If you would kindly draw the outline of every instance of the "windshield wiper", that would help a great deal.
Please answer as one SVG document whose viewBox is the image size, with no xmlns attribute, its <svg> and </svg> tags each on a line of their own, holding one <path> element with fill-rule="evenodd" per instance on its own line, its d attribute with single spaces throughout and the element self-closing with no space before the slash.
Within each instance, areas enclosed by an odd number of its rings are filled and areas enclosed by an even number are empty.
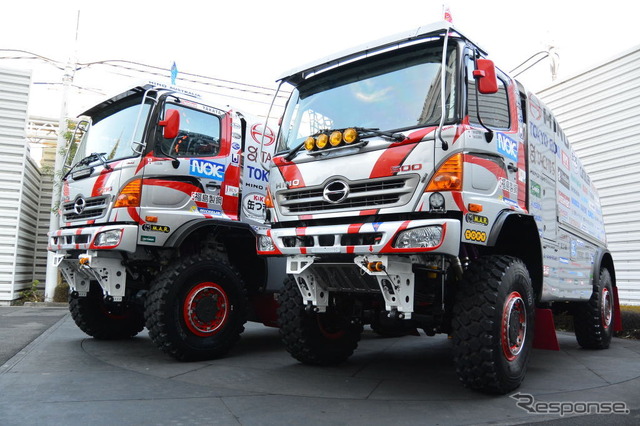
<svg viewBox="0 0 640 426">
<path fill-rule="evenodd" d="M 106 156 L 106 153 L 93 153 L 92 156 L 96 156 L 97 157 L 96 159 L 100 160 L 104 168 L 108 171 L 112 170 L 112 167 L 108 164 Z"/>
<path fill-rule="evenodd" d="M 61 180 L 65 180 L 70 173 L 74 170 L 80 166 L 87 166 L 95 161 L 100 161 L 106 170 L 112 170 L 111 166 L 107 162 L 106 153 L 93 153 L 88 156 L 80 160 L 71 167 L 64 176 Z"/>
<path fill-rule="evenodd" d="M 303 142 L 298 145 L 289 151 L 289 153 L 283 158 L 287 161 L 291 161 L 292 159 L 299 151 L 305 144 L 304 140 Z"/>
<path fill-rule="evenodd" d="M 395 133 L 387 131 L 382 131 L 378 128 L 372 128 L 354 127 L 358 131 L 360 139 L 368 138 L 374 136 L 383 136 L 399 142 L 403 141 L 408 138 L 401 133 Z"/>
</svg>

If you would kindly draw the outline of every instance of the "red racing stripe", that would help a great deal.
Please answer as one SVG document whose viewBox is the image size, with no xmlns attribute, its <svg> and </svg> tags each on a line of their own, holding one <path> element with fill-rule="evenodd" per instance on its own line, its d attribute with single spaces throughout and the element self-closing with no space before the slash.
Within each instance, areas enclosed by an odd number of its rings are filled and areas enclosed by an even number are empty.
<svg viewBox="0 0 640 426">
<path fill-rule="evenodd" d="M 395 146 L 391 146 L 382 153 L 376 162 L 369 177 L 372 178 L 384 177 L 394 175 L 395 173 L 391 171 L 392 167 L 401 165 L 412 151 L 417 145 L 417 142 Z"/>
<path fill-rule="evenodd" d="M 283 157 L 275 157 L 273 160 L 278 170 L 281 174 L 286 183 L 288 188 L 298 188 L 305 187 L 304 180 L 300 171 L 296 164 L 292 162 L 286 162 Z"/>
</svg>

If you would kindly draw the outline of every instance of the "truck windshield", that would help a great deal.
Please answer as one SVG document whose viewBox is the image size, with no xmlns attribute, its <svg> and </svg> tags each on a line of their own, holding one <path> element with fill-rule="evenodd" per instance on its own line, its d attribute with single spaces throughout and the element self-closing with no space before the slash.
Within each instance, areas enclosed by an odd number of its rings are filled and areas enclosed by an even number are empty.
<svg viewBox="0 0 640 426">
<path fill-rule="evenodd" d="M 128 100 L 112 105 L 96 114 L 93 113 L 91 125 L 80 141 L 70 163 L 67 165 L 72 166 L 94 153 L 100 153 L 104 154 L 103 158 L 107 161 L 117 160 L 138 155 L 133 151 L 131 141 L 141 141 L 151 107 L 149 103 L 141 104 L 141 98 L 137 97 L 132 100 Z M 70 146 L 72 150 L 77 147 Z"/>
<path fill-rule="evenodd" d="M 382 130 L 400 130 L 438 124 L 441 116 L 441 95 L 440 84 L 441 78 L 442 46 L 430 46 L 419 45 L 382 54 L 328 71 L 303 81 L 293 91 L 286 108 L 278 140 L 278 152 L 288 151 L 300 145 L 307 137 L 320 131 L 352 127 L 375 128 Z M 446 71 L 446 88 L 447 100 L 445 121 L 449 122 L 454 119 L 456 98 L 455 79 L 457 62 L 456 47 L 451 45 L 448 55 Z"/>
</svg>

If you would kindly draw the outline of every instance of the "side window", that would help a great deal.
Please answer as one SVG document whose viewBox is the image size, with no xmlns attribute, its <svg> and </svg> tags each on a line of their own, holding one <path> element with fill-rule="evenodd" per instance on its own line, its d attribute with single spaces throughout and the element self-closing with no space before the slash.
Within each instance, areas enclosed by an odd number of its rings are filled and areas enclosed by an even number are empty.
<svg viewBox="0 0 640 426">
<path fill-rule="evenodd" d="M 480 117 L 485 125 L 490 128 L 507 129 L 510 127 L 509 107 L 506 82 L 498 75 L 498 92 L 491 94 L 481 94 L 476 91 L 476 83 L 473 77 L 473 61 L 467 60 L 467 109 L 469 116 L 470 123 L 480 125 L 478 118 L 478 109 L 479 107 Z"/>
<path fill-rule="evenodd" d="M 172 157 L 208 157 L 217 155 L 220 149 L 221 124 L 218 116 L 196 109 L 173 103 L 167 103 L 164 108 L 165 110 L 172 109 L 178 110 L 180 114 L 180 128 L 177 137 L 170 139 L 165 139 L 161 137 L 161 151 L 165 154 Z"/>
</svg>

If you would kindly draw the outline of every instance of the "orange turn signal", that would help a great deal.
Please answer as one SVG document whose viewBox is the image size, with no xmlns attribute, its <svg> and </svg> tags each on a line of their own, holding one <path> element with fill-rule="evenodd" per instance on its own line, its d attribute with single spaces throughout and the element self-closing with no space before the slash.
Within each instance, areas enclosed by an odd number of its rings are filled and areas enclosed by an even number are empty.
<svg viewBox="0 0 640 426">
<path fill-rule="evenodd" d="M 142 179 L 135 179 L 126 184 L 117 195 L 115 205 L 114 203 L 114 208 L 125 207 L 139 207 L 140 205 L 141 194 L 142 184 Z"/>
<path fill-rule="evenodd" d="M 437 191 L 458 191 L 462 190 L 463 164 L 464 156 L 461 152 L 453 155 L 442 164 L 433 176 L 427 188 L 426 192 Z"/>
</svg>

